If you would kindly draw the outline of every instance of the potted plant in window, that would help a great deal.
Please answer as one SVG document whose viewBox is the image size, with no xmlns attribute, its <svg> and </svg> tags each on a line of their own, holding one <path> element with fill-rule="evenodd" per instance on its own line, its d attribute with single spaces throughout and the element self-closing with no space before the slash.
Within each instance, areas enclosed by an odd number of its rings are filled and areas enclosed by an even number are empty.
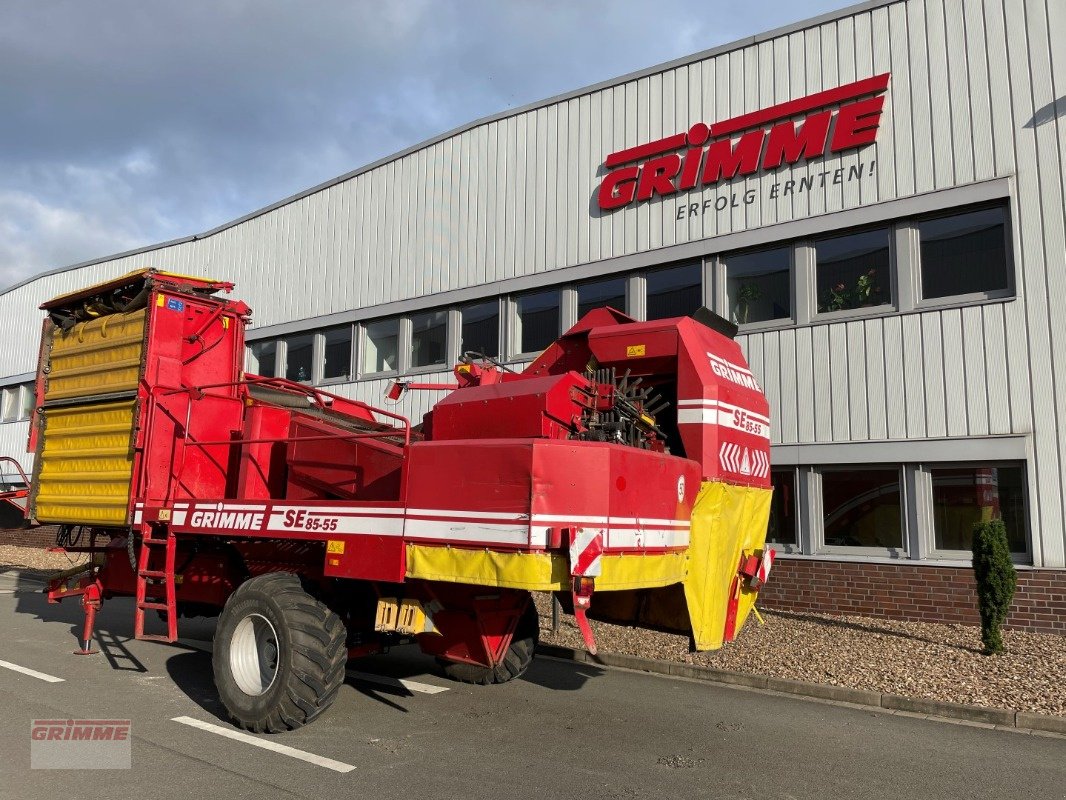
<svg viewBox="0 0 1066 800">
<path fill-rule="evenodd" d="M 734 313 L 734 321 L 740 324 L 746 324 L 749 320 L 750 310 L 751 304 L 758 300 L 762 295 L 761 289 L 755 283 L 741 283 L 738 289 L 737 296 L 737 300 Z"/>
<path fill-rule="evenodd" d="M 859 276 L 856 282 L 855 295 L 858 307 L 869 307 L 880 304 L 881 287 L 876 284 L 877 269 L 871 268 Z"/>
<path fill-rule="evenodd" d="M 831 288 L 825 300 L 822 304 L 819 310 L 822 312 L 833 312 L 854 307 L 852 297 L 852 293 L 842 281 Z"/>
</svg>

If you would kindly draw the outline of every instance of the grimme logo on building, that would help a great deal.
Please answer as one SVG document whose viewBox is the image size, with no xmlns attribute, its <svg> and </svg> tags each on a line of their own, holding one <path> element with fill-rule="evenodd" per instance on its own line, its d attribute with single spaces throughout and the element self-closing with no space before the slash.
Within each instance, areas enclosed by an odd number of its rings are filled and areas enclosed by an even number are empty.
<svg viewBox="0 0 1066 800">
<path fill-rule="evenodd" d="M 609 170 L 599 187 L 598 202 L 600 209 L 612 210 L 660 196 L 666 196 L 784 166 L 833 153 L 855 149 L 875 142 L 890 74 L 885 73 L 717 123 L 694 123 L 687 133 L 680 133 L 610 154 L 604 161 Z"/>
</svg>

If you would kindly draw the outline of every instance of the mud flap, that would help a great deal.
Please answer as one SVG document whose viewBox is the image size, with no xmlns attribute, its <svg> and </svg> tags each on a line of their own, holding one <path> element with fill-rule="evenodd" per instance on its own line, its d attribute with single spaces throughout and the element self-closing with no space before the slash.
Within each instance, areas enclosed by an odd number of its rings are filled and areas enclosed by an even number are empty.
<svg viewBox="0 0 1066 800">
<path fill-rule="evenodd" d="M 704 482 L 693 509 L 687 575 L 684 581 L 685 599 L 696 650 L 715 650 L 741 629 L 755 604 L 757 590 L 749 587 L 746 581 L 737 579 L 742 556 L 761 554 L 765 547 L 772 490 L 713 482 Z M 735 618 L 727 635 L 727 622 L 734 615 L 735 604 Z"/>
</svg>

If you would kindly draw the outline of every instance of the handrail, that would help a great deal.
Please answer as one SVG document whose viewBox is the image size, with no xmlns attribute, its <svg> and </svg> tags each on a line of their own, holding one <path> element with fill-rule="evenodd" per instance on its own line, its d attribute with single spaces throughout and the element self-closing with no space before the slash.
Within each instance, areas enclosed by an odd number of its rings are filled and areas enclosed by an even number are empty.
<svg viewBox="0 0 1066 800">
<path fill-rule="evenodd" d="M 189 438 L 189 429 L 192 418 L 192 402 L 186 411 L 184 437 L 195 446 L 212 445 L 265 444 L 276 442 L 311 442 L 326 439 L 383 438 L 403 435 L 403 447 L 410 445 L 410 420 L 405 416 L 386 411 L 359 400 L 354 400 L 283 378 L 264 378 L 259 375 L 246 375 L 243 380 L 167 389 L 152 387 L 152 394 L 164 395 L 197 395 L 201 398 L 212 397 L 227 400 L 237 400 L 226 395 L 210 393 L 207 389 L 246 385 L 266 386 L 295 395 L 309 396 L 322 410 L 329 410 L 332 403 L 324 402 L 325 397 L 354 405 L 372 415 L 377 414 L 400 422 L 401 426 L 392 426 L 383 431 L 354 431 L 350 433 L 329 434 L 318 436 L 282 436 L 266 438 L 239 438 L 199 440 Z M 357 421 L 388 427 L 388 423 L 371 418 L 367 420 L 340 411 L 336 413 Z"/>
<path fill-rule="evenodd" d="M 24 485 L 29 486 L 29 480 L 24 470 L 19 462 L 14 457 L 8 456 L 0 456 L 0 463 L 5 462 L 11 462 L 14 466 L 21 478 Z"/>
<path fill-rule="evenodd" d="M 401 423 L 395 430 L 402 430 L 405 446 L 411 443 L 411 424 L 409 418 L 368 404 L 283 378 L 273 378 L 246 374 L 243 380 L 206 384 L 200 386 L 166 390 L 160 394 L 198 393 L 202 396 L 206 396 L 205 389 L 232 387 L 243 385 L 259 385 L 298 395 L 310 396 L 318 406 L 328 410 L 331 404 L 324 401 L 325 397 L 354 405 L 367 411 Z M 376 420 L 371 420 L 376 424 L 384 424 Z M 394 432 L 387 435 L 398 435 Z"/>
</svg>

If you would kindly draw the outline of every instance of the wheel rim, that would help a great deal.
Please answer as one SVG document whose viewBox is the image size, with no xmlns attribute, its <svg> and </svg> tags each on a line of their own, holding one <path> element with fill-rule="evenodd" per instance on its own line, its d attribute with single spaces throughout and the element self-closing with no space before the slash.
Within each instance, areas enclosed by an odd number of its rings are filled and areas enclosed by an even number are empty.
<svg viewBox="0 0 1066 800">
<path fill-rule="evenodd" d="M 257 696 L 266 692 L 276 679 L 279 663 L 279 650 L 276 631 L 270 621 L 260 614 L 250 614 L 239 622 L 234 631 L 230 645 L 230 666 L 233 677 L 238 687 L 245 693 L 252 696 Z"/>
</svg>

